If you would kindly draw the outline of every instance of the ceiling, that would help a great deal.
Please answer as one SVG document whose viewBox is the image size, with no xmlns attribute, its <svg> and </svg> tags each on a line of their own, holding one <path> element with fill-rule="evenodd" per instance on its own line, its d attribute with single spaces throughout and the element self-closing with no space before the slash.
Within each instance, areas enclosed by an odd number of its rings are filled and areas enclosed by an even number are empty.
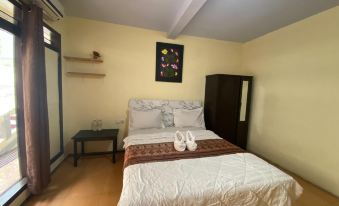
<svg viewBox="0 0 339 206">
<path fill-rule="evenodd" d="M 181 34 L 185 34 L 190 35 L 237 42 L 245 42 L 253 39 L 328 9 L 339 5 L 339 0 L 102 0 L 98 1 L 88 0 L 60 0 L 64 7 L 67 15 L 120 24 L 167 32 L 169 37 L 174 38 Z"/>
</svg>

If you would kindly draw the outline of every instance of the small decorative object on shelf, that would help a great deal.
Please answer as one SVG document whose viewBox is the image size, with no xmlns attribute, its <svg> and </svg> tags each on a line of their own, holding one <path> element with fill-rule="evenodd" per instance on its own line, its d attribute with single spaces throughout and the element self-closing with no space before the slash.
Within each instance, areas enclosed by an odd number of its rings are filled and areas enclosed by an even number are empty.
<svg viewBox="0 0 339 206">
<path fill-rule="evenodd" d="M 93 51 L 93 59 L 99 59 L 101 56 L 99 52 L 95 51 Z"/>
</svg>

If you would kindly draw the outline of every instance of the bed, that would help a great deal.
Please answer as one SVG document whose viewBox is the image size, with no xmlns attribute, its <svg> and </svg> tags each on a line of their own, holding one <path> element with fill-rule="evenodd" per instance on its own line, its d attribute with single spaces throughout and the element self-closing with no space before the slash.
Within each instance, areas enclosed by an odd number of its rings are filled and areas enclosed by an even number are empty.
<svg viewBox="0 0 339 206">
<path fill-rule="evenodd" d="M 123 175 L 123 187 L 118 206 L 131 205 L 227 205 L 252 206 L 256 205 L 285 206 L 291 205 L 302 194 L 302 188 L 292 177 L 258 157 L 239 148 L 229 143 L 203 127 L 175 127 L 173 120 L 173 111 L 179 109 L 194 110 L 202 107 L 199 101 L 139 100 L 129 100 L 129 110 L 144 111 L 161 110 L 161 119 L 162 125 L 157 128 L 141 129 L 129 128 L 129 134 L 124 140 L 124 146 L 126 150 Z M 186 151 L 176 155 L 166 155 L 172 152 L 178 154 L 171 150 L 174 134 L 178 130 L 183 132 L 190 130 L 195 137 L 198 144 L 198 150 L 193 152 Z M 208 153 L 222 144 L 229 148 L 231 152 L 222 153 L 223 151 Z M 197 154 L 206 142 L 209 152 Z M 165 154 L 157 155 L 161 149 Z M 217 143 L 213 148 L 211 142 Z M 151 154 L 143 151 L 149 149 Z M 139 157 L 134 159 L 133 154 Z"/>
</svg>

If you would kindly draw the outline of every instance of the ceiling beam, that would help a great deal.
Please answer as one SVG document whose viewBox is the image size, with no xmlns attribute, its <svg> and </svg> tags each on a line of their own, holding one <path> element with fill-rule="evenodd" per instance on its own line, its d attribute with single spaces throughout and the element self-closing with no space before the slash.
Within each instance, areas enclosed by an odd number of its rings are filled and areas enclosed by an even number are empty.
<svg viewBox="0 0 339 206">
<path fill-rule="evenodd" d="M 174 22 L 166 36 L 171 39 L 175 39 L 184 29 L 206 2 L 208 0 L 185 0 L 182 7 L 181 8 L 177 14 L 176 19 L 175 17 Z"/>
</svg>

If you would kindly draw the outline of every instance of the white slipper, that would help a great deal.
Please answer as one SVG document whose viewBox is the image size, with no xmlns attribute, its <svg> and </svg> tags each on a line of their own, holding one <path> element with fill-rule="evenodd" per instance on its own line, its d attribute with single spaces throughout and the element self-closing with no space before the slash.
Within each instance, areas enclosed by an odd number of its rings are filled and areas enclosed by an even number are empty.
<svg viewBox="0 0 339 206">
<path fill-rule="evenodd" d="M 197 148 L 197 143 L 195 142 L 195 138 L 191 132 L 192 131 L 187 131 L 186 134 L 186 145 L 188 150 L 191 151 L 195 151 Z"/>
<path fill-rule="evenodd" d="M 174 137 L 175 138 L 174 141 L 174 147 L 177 151 L 181 152 L 185 150 L 186 148 L 185 137 L 181 132 L 177 131 L 176 130 Z"/>
</svg>

